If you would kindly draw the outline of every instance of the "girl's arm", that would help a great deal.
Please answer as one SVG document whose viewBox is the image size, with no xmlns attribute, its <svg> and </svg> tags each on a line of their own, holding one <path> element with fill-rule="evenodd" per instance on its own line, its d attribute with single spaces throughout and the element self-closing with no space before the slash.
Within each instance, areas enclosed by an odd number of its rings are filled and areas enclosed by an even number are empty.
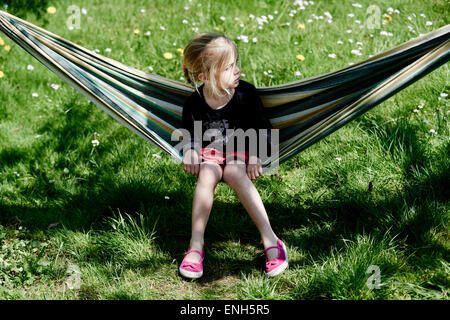
<svg viewBox="0 0 450 320">
<path fill-rule="evenodd" d="M 271 134 L 270 129 L 273 129 L 273 127 L 266 115 L 266 111 L 259 95 L 255 87 L 253 87 L 249 99 L 250 103 L 250 109 L 249 107 L 250 114 L 248 115 L 249 123 L 249 128 L 255 129 L 257 134 L 257 154 L 260 155 L 259 145 L 260 143 L 259 129 L 267 129 L 267 136 L 265 140 L 268 149 L 267 152 L 269 155 L 271 152 Z"/>
<path fill-rule="evenodd" d="M 257 148 L 257 155 L 250 155 L 249 159 L 249 163 L 247 167 L 247 174 L 252 181 L 259 177 L 262 173 L 262 168 L 261 157 L 266 155 L 261 155 L 259 146 L 260 142 L 260 136 L 259 129 L 267 129 L 267 135 L 265 139 L 264 139 L 267 144 L 267 156 L 271 154 L 271 149 L 270 142 L 271 140 L 270 129 L 274 129 L 273 128 L 270 122 L 267 118 L 264 106 L 255 87 L 252 86 L 249 94 L 248 107 L 249 112 L 246 117 L 248 123 L 247 127 L 255 129 L 257 134 L 257 140 L 256 138 Z"/>
<path fill-rule="evenodd" d="M 187 100 L 183 107 L 182 114 L 182 124 L 181 128 L 189 131 L 191 137 L 184 137 L 183 135 L 183 140 L 189 138 L 189 142 L 183 148 L 183 167 L 184 171 L 188 173 L 193 175 L 198 176 L 200 167 L 199 163 L 199 151 L 198 145 L 194 140 L 194 118 L 191 111 L 191 106 Z"/>
<path fill-rule="evenodd" d="M 194 117 L 192 111 L 191 99 L 188 98 L 185 102 L 183 106 L 182 113 L 182 124 L 181 128 L 189 131 L 190 137 L 183 137 L 183 142 L 185 138 L 189 138 L 189 143 L 184 146 L 183 151 L 183 155 L 189 150 L 193 149 L 194 150 L 198 152 L 200 150 L 201 146 L 199 143 L 194 140 Z"/>
</svg>

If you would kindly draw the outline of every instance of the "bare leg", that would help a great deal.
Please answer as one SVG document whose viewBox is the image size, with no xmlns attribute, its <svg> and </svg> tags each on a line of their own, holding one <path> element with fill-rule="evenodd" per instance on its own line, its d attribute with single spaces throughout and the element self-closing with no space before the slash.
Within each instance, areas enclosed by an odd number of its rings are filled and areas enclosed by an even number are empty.
<svg viewBox="0 0 450 320">
<path fill-rule="evenodd" d="M 218 183 L 222 177 L 222 168 L 217 163 L 209 162 L 202 162 L 200 165 L 200 169 L 196 188 L 194 194 L 192 210 L 192 231 L 190 243 L 190 250 L 197 250 L 201 252 L 204 244 L 204 233 L 212 207 L 214 198 L 214 191 Z M 197 253 L 191 253 L 187 255 L 186 260 L 190 262 L 200 262 L 201 258 Z"/>
<path fill-rule="evenodd" d="M 223 179 L 237 194 L 242 204 L 255 224 L 261 235 L 262 241 L 265 248 L 277 245 L 277 238 L 271 227 L 267 213 L 258 191 L 246 173 L 246 166 L 244 162 L 238 160 L 233 162 L 228 162 L 225 167 L 223 173 Z M 267 258 L 271 260 L 277 257 L 279 251 L 275 249 L 267 251 Z"/>
</svg>

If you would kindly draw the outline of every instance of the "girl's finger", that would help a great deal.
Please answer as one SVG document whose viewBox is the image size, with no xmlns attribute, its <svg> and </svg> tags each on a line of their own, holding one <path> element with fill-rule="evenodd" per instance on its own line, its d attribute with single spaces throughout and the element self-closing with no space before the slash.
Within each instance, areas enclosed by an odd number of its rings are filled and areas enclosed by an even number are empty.
<svg viewBox="0 0 450 320">
<path fill-rule="evenodd" d="M 194 171 L 196 176 L 198 176 L 200 170 L 198 169 L 200 169 L 200 165 L 199 164 L 195 164 L 197 165 L 194 165 Z"/>
<path fill-rule="evenodd" d="M 251 180 L 254 180 L 255 178 L 255 171 L 253 167 L 250 174 L 251 176 Z"/>
<path fill-rule="evenodd" d="M 251 172 L 251 167 L 250 165 L 247 169 L 247 176 L 250 178 L 248 179 L 252 179 Z"/>
</svg>

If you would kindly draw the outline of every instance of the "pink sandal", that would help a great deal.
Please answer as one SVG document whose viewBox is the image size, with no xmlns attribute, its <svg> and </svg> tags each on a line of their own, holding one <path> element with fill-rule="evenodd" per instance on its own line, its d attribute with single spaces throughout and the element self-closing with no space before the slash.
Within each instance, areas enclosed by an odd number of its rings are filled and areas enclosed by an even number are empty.
<svg viewBox="0 0 450 320">
<path fill-rule="evenodd" d="M 279 239 L 277 241 L 277 246 L 273 246 L 266 249 L 265 251 L 266 255 L 269 249 L 277 248 L 278 250 L 278 257 L 268 262 L 267 257 L 266 258 L 266 263 L 265 265 L 266 273 L 269 277 L 273 277 L 279 274 L 285 270 L 288 266 L 288 260 L 287 251 L 285 246 L 283 242 Z"/>
<path fill-rule="evenodd" d="M 203 248 L 201 252 L 197 250 L 189 250 L 187 251 L 183 260 L 179 268 L 179 271 L 181 275 L 187 278 L 194 279 L 196 279 L 202 277 L 203 273 L 203 261 L 205 253 L 204 249 Z M 201 258 L 201 262 L 199 263 L 185 261 L 187 256 L 190 252 L 194 252 L 199 254 Z"/>
</svg>

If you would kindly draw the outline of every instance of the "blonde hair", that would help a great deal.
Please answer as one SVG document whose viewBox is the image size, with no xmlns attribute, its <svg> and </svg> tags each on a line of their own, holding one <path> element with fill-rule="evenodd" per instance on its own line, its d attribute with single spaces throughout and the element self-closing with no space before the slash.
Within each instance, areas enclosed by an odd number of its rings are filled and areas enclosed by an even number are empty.
<svg viewBox="0 0 450 320">
<path fill-rule="evenodd" d="M 183 66 L 184 75 L 189 83 L 195 86 L 196 91 L 200 94 L 198 87 L 199 76 L 202 72 L 209 81 L 212 97 L 218 98 L 230 93 L 228 89 L 223 86 L 220 79 L 220 72 L 224 70 L 231 57 L 238 59 L 239 55 L 236 45 L 233 41 L 224 35 L 219 33 L 211 33 L 200 34 L 191 39 L 185 48 L 183 53 L 184 57 Z"/>
</svg>

